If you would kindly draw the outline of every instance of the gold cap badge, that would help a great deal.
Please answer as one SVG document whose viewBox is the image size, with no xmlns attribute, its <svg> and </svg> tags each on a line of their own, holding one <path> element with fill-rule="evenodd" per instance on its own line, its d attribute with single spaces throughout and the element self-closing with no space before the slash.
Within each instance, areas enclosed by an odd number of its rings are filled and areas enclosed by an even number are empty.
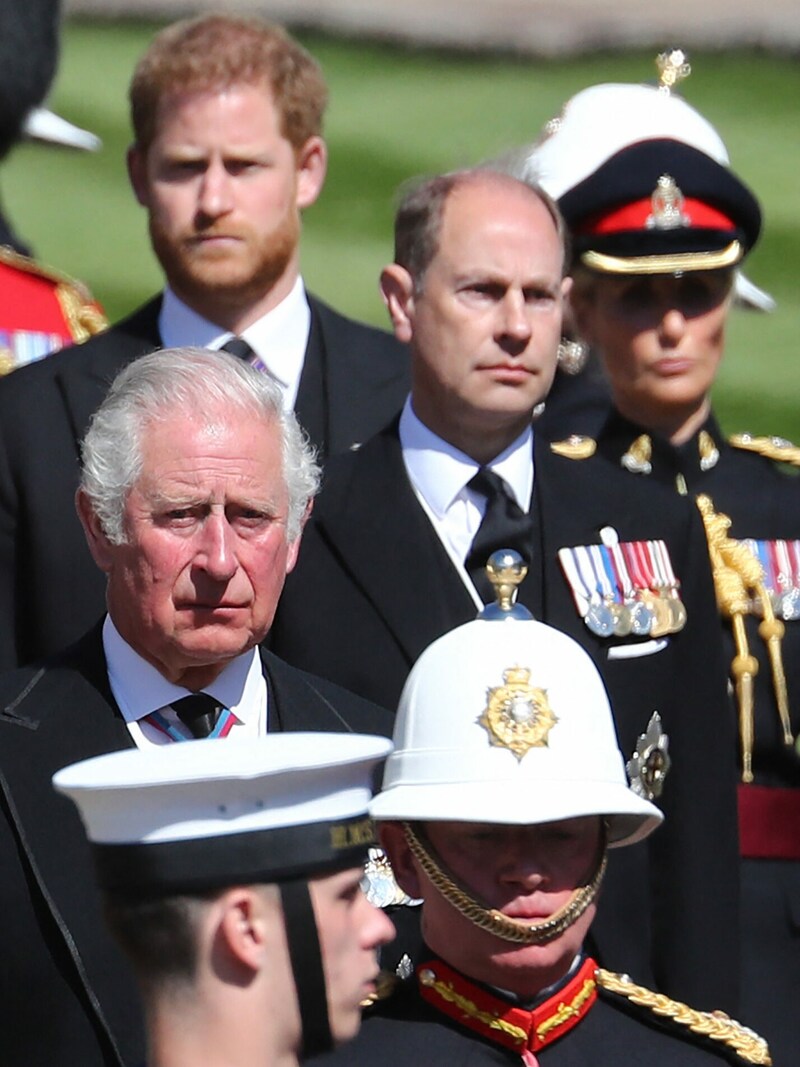
<svg viewBox="0 0 800 1067">
<path fill-rule="evenodd" d="M 530 669 L 515 666 L 503 672 L 504 685 L 487 689 L 488 702 L 484 711 L 477 721 L 488 732 L 491 745 L 507 748 L 520 760 L 532 747 L 547 747 L 549 732 L 559 719 L 550 708 L 546 690 L 530 685 Z"/>
</svg>

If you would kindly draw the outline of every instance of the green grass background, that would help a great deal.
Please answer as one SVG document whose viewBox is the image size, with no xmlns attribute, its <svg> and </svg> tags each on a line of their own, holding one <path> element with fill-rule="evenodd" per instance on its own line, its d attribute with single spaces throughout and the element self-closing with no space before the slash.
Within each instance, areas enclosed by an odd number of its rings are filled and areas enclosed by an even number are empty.
<svg viewBox="0 0 800 1067">
<path fill-rule="evenodd" d="M 320 60 L 330 83 L 331 101 L 326 130 L 330 148 L 330 173 L 320 202 L 306 213 L 302 265 L 308 286 L 346 313 L 380 324 L 387 322 L 377 292 L 377 272 L 391 256 L 391 223 L 397 185 L 415 175 L 466 165 L 531 140 L 571 94 L 597 81 L 642 81 L 654 76 L 654 51 L 590 56 L 566 60 L 526 60 L 399 49 L 304 35 L 302 39 Z M 128 190 L 123 158 L 129 137 L 125 94 L 133 65 L 157 27 L 143 22 L 72 22 L 64 27 L 60 71 L 50 102 L 62 115 L 97 132 L 105 144 L 94 156 L 34 145 L 21 147 L 3 168 L 0 185 L 8 215 L 43 260 L 86 280 L 113 320 L 137 305 L 160 286 L 159 270 L 149 250 L 144 215 Z M 800 441 L 800 376 L 797 337 L 800 320 L 800 60 L 753 53 L 695 54 L 684 95 L 721 130 L 737 170 L 760 196 L 767 216 L 764 237 L 748 263 L 748 275 L 775 295 L 780 308 L 772 316 L 735 311 L 715 402 L 726 429 L 782 434 Z"/>
</svg>

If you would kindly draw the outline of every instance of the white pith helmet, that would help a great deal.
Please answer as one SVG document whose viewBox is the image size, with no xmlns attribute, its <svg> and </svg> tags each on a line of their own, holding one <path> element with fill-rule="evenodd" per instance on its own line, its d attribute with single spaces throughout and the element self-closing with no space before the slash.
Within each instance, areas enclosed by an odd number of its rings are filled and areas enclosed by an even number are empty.
<svg viewBox="0 0 800 1067">
<path fill-rule="evenodd" d="M 517 176 L 537 183 L 556 201 L 623 149 L 646 140 L 667 139 L 679 141 L 699 150 L 727 168 L 730 164 L 729 153 L 720 135 L 713 125 L 681 97 L 663 86 L 645 84 L 603 83 L 583 89 L 565 103 L 559 116 L 548 122 L 539 138 L 519 164 L 521 171 Z M 739 304 L 769 312 L 775 308 L 775 300 L 737 270 L 735 274 L 734 292 Z"/>
<path fill-rule="evenodd" d="M 431 821 L 450 820 L 504 824 L 527 825 L 598 814 L 606 818 L 608 844 L 620 846 L 645 838 L 664 818 L 659 809 L 629 788 L 604 685 L 590 657 L 575 641 L 553 628 L 534 621 L 493 622 L 480 619 L 457 628 L 433 643 L 417 661 L 402 692 L 394 734 L 395 751 L 386 764 L 382 792 L 373 799 L 369 813 L 377 820 Z"/>
</svg>

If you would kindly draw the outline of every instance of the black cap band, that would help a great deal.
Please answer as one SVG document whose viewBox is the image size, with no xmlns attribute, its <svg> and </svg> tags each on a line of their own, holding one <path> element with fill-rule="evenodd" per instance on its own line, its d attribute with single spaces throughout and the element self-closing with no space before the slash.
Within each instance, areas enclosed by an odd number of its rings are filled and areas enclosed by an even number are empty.
<svg viewBox="0 0 800 1067">
<path fill-rule="evenodd" d="M 362 816 L 307 825 L 273 828 L 237 834 L 144 844 L 93 844 L 93 852 L 99 883 L 104 890 L 111 892 L 169 895 L 207 891 L 237 884 L 266 884 L 358 866 L 364 862 L 369 847 L 376 843 L 372 819 Z"/>
<path fill-rule="evenodd" d="M 688 270 L 731 266 L 745 256 L 759 238 L 762 220 L 760 207 L 753 193 L 728 167 L 690 145 L 667 138 L 643 140 L 618 151 L 582 181 L 562 195 L 558 204 L 572 236 L 574 256 L 595 269 L 623 273 L 665 273 L 673 269 Z M 641 206 L 641 215 L 619 216 L 620 211 Z M 586 253 L 596 256 L 596 262 L 587 262 Z M 679 266 L 672 268 L 671 262 L 681 256 Z M 624 260 L 630 260 L 634 265 L 626 268 Z"/>
</svg>

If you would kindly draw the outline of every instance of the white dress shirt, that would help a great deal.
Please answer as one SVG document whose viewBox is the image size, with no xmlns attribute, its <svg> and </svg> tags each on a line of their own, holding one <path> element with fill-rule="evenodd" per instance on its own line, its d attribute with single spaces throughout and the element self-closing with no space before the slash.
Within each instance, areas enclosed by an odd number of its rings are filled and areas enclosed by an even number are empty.
<svg viewBox="0 0 800 1067">
<path fill-rule="evenodd" d="M 486 509 L 486 497 L 468 488 L 468 483 L 481 467 L 478 463 L 436 435 L 416 417 L 410 396 L 401 414 L 399 434 L 405 468 L 416 495 L 477 606 L 482 609 L 483 603 L 466 570 L 464 564 Z M 534 478 L 532 429 L 528 426 L 518 438 L 486 466 L 504 479 L 521 509 L 527 513 L 530 503 Z"/>
<path fill-rule="evenodd" d="M 111 690 L 124 718 L 134 743 L 140 748 L 171 743 L 171 738 L 144 718 L 158 710 L 171 726 L 175 727 L 189 739 L 189 733 L 170 706 L 174 702 L 190 694 L 189 690 L 169 682 L 155 667 L 145 660 L 122 638 L 109 615 L 103 625 L 102 636 Z M 255 648 L 231 661 L 214 681 L 203 690 L 231 711 L 235 717 L 231 735 L 240 738 L 265 736 L 267 726 L 267 689 L 259 653 Z"/>
<path fill-rule="evenodd" d="M 311 313 L 302 279 L 298 277 L 291 291 L 281 303 L 250 326 L 240 335 L 249 343 L 254 352 L 281 386 L 286 410 L 294 409 L 310 331 Z M 162 306 L 159 317 L 159 331 L 165 347 L 191 346 L 218 349 L 234 335 L 207 320 L 186 305 L 167 287 L 164 292 Z"/>
</svg>

